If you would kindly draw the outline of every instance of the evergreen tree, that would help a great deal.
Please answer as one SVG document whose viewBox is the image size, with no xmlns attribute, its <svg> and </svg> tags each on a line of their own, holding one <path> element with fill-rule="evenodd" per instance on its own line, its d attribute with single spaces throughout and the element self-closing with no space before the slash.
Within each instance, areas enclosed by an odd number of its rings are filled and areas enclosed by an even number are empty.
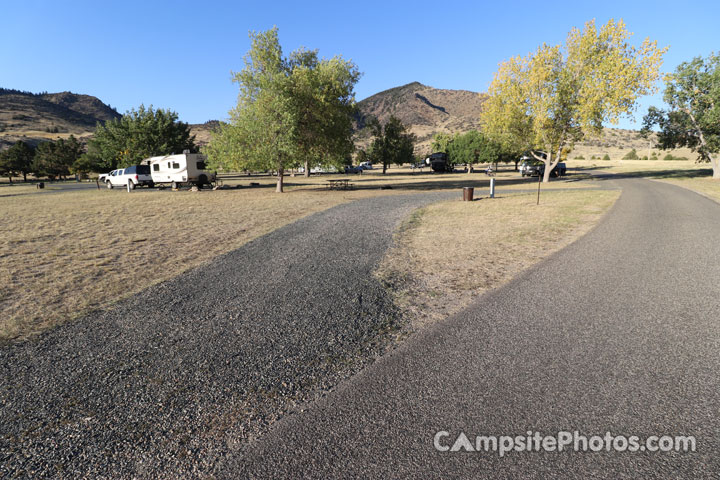
<svg viewBox="0 0 720 480">
<path fill-rule="evenodd" d="M 7 175 L 12 184 L 12 174 L 22 173 L 23 177 L 23 181 L 27 181 L 27 174 L 32 171 L 31 167 L 35 151 L 30 145 L 22 141 L 18 141 L 8 149 L 0 153 L 0 174 Z"/>
<path fill-rule="evenodd" d="M 42 143 L 37 147 L 35 157 L 32 163 L 32 170 L 35 175 L 39 177 L 45 176 L 51 179 L 63 178 L 70 174 L 73 166 L 83 154 L 83 147 L 72 134 L 67 140 L 61 139 L 54 142 L 50 141 Z"/>
<path fill-rule="evenodd" d="M 392 163 L 398 165 L 414 162 L 414 149 L 415 135 L 407 131 L 407 129 L 397 117 L 391 116 L 385 126 L 381 125 L 379 121 L 375 120 L 370 124 L 374 138 L 371 145 L 370 157 L 374 163 L 382 163 L 383 167 L 383 173 L 386 173 L 387 166 Z"/>
</svg>

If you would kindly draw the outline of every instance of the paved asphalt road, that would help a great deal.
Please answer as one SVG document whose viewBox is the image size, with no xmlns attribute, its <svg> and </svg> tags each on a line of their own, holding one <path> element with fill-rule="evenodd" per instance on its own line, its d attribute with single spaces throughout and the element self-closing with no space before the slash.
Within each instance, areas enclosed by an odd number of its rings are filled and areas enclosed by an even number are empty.
<svg viewBox="0 0 720 480">
<path fill-rule="evenodd" d="M 680 187 L 638 179 L 621 179 L 622 196 L 598 228 L 502 288 L 480 297 L 472 307 L 418 334 L 314 404 L 304 412 L 284 417 L 269 433 L 242 452 L 227 459 L 221 471 L 230 478 L 719 478 L 720 468 L 720 205 Z M 442 443 L 451 445 L 462 431 L 473 440 L 478 435 L 524 435 L 528 430 L 546 435 L 576 430 L 585 435 L 687 435 L 696 436 L 697 453 L 538 452 L 506 454 L 435 451 L 432 440 L 438 430 L 451 433 Z"/>
</svg>

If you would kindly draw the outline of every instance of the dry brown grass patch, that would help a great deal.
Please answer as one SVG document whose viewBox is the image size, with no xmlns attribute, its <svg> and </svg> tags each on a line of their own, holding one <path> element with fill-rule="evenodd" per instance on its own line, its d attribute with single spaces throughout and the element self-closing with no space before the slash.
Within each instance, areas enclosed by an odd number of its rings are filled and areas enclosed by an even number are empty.
<svg viewBox="0 0 720 480">
<path fill-rule="evenodd" d="M 20 195 L 0 198 L 0 230 L 0 339 L 22 338 L 77 316 L 91 309 L 105 306 L 160 281 L 166 280 L 240 246 L 253 239 L 304 216 L 353 199 L 379 194 L 379 191 L 355 192 L 335 192 L 298 190 L 282 195 L 263 188 L 228 191 L 180 192 L 135 191 L 131 194 L 115 191 L 82 191 Z"/>
<path fill-rule="evenodd" d="M 450 201 L 432 205 L 417 212 L 406 222 L 397 235 L 395 244 L 381 264 L 376 275 L 394 292 L 399 305 L 415 329 L 459 311 L 483 292 L 502 285 L 526 268 L 565 246 L 589 230 L 601 217 L 620 195 L 618 191 L 569 191 L 547 192 L 543 194 L 541 206 L 535 206 L 535 195 L 516 195 L 473 202 Z"/>
<path fill-rule="evenodd" d="M 720 181 L 707 177 L 702 177 L 698 178 L 682 178 L 672 179 L 668 178 L 660 180 L 665 182 L 674 184 L 697 192 L 710 198 L 720 202 Z"/>
</svg>

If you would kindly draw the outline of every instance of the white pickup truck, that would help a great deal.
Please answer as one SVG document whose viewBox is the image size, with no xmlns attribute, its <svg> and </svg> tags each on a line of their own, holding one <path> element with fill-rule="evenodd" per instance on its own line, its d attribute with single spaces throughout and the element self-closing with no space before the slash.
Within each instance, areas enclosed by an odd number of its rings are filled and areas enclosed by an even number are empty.
<svg viewBox="0 0 720 480">
<path fill-rule="evenodd" d="M 135 165 L 122 169 L 112 170 L 105 178 L 104 180 L 108 188 L 111 189 L 115 187 L 126 187 L 130 191 L 134 189 L 135 187 L 144 185 L 152 188 L 154 185 L 151 175 L 149 165 Z"/>
</svg>

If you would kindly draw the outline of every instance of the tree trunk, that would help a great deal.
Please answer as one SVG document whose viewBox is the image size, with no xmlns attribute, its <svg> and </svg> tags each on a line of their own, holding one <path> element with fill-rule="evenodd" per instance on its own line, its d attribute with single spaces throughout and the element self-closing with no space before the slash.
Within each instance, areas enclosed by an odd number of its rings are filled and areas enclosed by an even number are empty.
<svg viewBox="0 0 720 480">
<path fill-rule="evenodd" d="M 543 183 L 548 183 L 549 181 L 552 170 L 556 167 L 559 162 L 561 157 L 560 153 L 562 146 L 558 151 L 558 152 L 554 160 L 553 159 L 552 152 L 545 161 L 545 167 L 543 177 Z"/>
<path fill-rule="evenodd" d="M 536 153 L 532 149 L 530 152 L 533 157 L 537 160 L 544 162 L 543 177 L 543 183 L 548 183 L 549 181 L 550 170 L 552 169 L 552 154 L 551 150 L 550 153 L 544 152 L 546 155 L 546 159 Z"/>
<path fill-rule="evenodd" d="M 387 167 L 387 163 L 383 162 L 383 174 L 387 173 L 386 172 Z"/>
<path fill-rule="evenodd" d="M 279 168 L 277 172 L 277 178 L 276 193 L 283 193 L 284 170 L 283 168 Z"/>
<path fill-rule="evenodd" d="M 514 170 L 515 171 L 517 172 L 518 170 L 519 159 L 515 161 L 515 165 Z"/>
<path fill-rule="evenodd" d="M 8 174 L 9 182 L 11 184 L 13 183 L 12 179 L 12 175 L 10 174 Z"/>
<path fill-rule="evenodd" d="M 717 154 L 714 159 L 711 155 L 710 157 L 710 161 L 713 171 L 712 179 L 716 180 L 720 180 L 720 154 Z"/>
<path fill-rule="evenodd" d="M 551 169 L 550 164 L 549 162 L 546 162 L 543 174 L 543 183 L 548 183 L 549 181 Z"/>
<path fill-rule="evenodd" d="M 27 172 L 23 172 L 23 182 L 26 183 L 27 181 Z"/>
<path fill-rule="evenodd" d="M 305 160 L 304 165 L 305 170 L 304 172 L 304 176 L 307 178 L 311 177 L 310 176 L 310 167 L 309 160 Z"/>
</svg>

